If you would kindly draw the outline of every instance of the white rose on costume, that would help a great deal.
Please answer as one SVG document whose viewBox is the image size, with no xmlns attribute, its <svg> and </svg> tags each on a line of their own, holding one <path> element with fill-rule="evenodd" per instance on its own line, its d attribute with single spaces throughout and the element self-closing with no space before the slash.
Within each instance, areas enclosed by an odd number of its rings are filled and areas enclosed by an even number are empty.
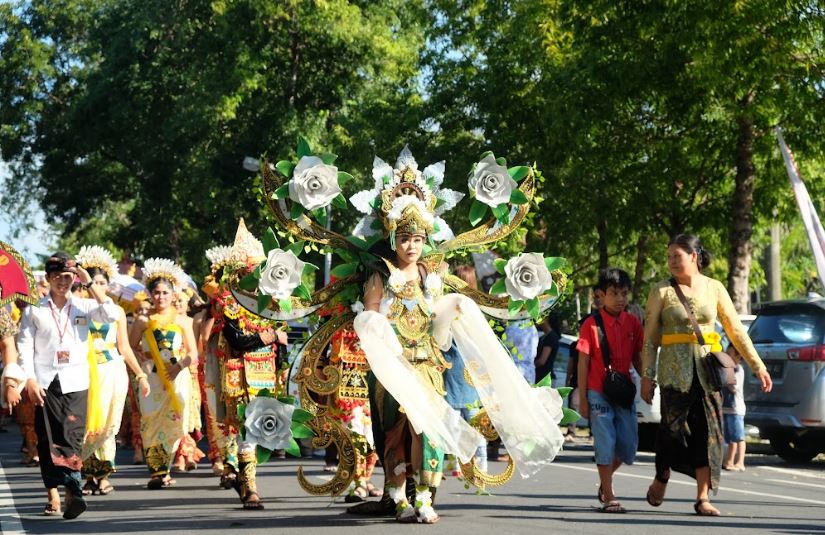
<svg viewBox="0 0 825 535">
<path fill-rule="evenodd" d="M 497 164 L 492 154 L 489 154 L 477 164 L 473 175 L 469 180 L 468 185 L 470 189 L 475 192 L 475 197 L 478 201 L 493 207 L 509 202 L 512 191 L 517 187 L 517 183 L 509 174 L 506 167 Z"/>
<path fill-rule="evenodd" d="M 406 278 L 402 271 L 393 271 L 390 276 L 388 281 L 389 285 L 394 292 L 399 292 L 403 289 L 406 284 Z"/>
<path fill-rule="evenodd" d="M 246 408 L 244 425 L 246 429 L 246 441 L 270 450 L 289 448 L 292 435 L 291 428 L 291 421 L 295 407 L 291 405 L 281 402 L 274 398 L 264 397 L 257 397 L 250 401 Z"/>
<path fill-rule="evenodd" d="M 535 298 L 552 287 L 552 277 L 544 262 L 543 254 L 535 253 L 522 253 L 509 260 L 505 266 L 505 285 L 508 295 L 515 300 L 527 300 Z"/>
<path fill-rule="evenodd" d="M 289 182 L 289 196 L 291 200 L 300 204 L 307 210 L 313 210 L 329 205 L 342 191 L 338 183 L 338 167 L 324 164 L 320 158 L 313 156 L 303 156 L 299 161 L 293 172 L 293 177 Z"/>
<path fill-rule="evenodd" d="M 272 296 L 276 299 L 284 299 L 290 297 L 294 289 L 301 284 L 301 277 L 306 263 L 298 259 L 294 253 L 276 248 L 270 251 L 264 268 L 262 269 L 259 284 L 259 288 L 262 293 Z"/>
<path fill-rule="evenodd" d="M 358 314 L 364 311 L 365 307 L 363 303 L 360 300 L 355 302 L 351 305 L 351 309 L 354 313 Z"/>
<path fill-rule="evenodd" d="M 427 274 L 425 281 L 425 288 L 430 295 L 439 295 L 441 292 L 443 284 L 442 278 L 438 274 L 434 273 Z"/>
</svg>

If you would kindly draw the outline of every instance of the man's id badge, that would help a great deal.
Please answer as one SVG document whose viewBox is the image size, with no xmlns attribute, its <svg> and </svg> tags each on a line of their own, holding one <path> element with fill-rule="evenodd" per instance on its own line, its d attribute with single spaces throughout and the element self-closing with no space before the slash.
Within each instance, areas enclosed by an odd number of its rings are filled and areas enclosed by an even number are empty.
<svg viewBox="0 0 825 535">
<path fill-rule="evenodd" d="M 86 326 L 87 324 L 87 317 L 85 316 L 76 316 L 74 320 L 75 325 L 78 326 Z"/>
<path fill-rule="evenodd" d="M 70 360 L 71 352 L 69 348 L 60 346 L 55 353 L 55 367 L 65 366 L 70 364 Z"/>
</svg>

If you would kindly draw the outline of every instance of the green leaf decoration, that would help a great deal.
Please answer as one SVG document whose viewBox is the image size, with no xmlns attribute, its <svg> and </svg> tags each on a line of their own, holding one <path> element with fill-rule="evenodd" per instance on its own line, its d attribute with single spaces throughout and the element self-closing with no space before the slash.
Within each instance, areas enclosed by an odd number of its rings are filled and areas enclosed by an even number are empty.
<svg viewBox="0 0 825 535">
<path fill-rule="evenodd" d="M 529 201 L 526 195 L 519 189 L 513 189 L 511 193 L 510 202 L 515 205 L 520 205 L 527 204 Z"/>
<path fill-rule="evenodd" d="M 432 190 L 435 186 L 435 180 L 433 177 L 429 177 L 426 179 L 426 183 L 428 187 Z"/>
<path fill-rule="evenodd" d="M 295 256 L 299 256 L 303 251 L 305 243 L 302 239 L 298 241 L 294 242 L 287 246 L 285 250 L 292 252 Z"/>
<path fill-rule="evenodd" d="M 560 387 L 557 390 L 563 400 L 569 396 L 573 389 L 573 387 Z"/>
<path fill-rule="evenodd" d="M 540 311 L 539 301 L 538 298 L 533 298 L 527 301 L 527 310 L 535 322 L 539 319 Z"/>
<path fill-rule="evenodd" d="M 244 290 L 251 292 L 253 292 L 258 288 L 259 278 L 254 275 L 254 273 L 250 273 L 243 277 L 239 282 L 239 286 Z"/>
<path fill-rule="evenodd" d="M 489 155 L 493 155 L 493 152 L 491 151 L 486 151 L 480 155 L 479 160 L 479 161 L 484 159 L 485 158 Z"/>
<path fill-rule="evenodd" d="M 292 434 L 295 439 L 310 438 L 314 437 L 315 435 L 314 431 L 309 427 L 303 423 L 292 423 L 291 428 Z"/>
<path fill-rule="evenodd" d="M 272 303 L 273 299 L 271 295 L 262 294 L 257 296 L 257 304 L 259 313 L 264 310 Z"/>
<path fill-rule="evenodd" d="M 261 397 L 272 398 L 273 394 L 271 390 L 267 388 L 262 388 L 264 389 L 259 390 L 256 397 Z"/>
<path fill-rule="evenodd" d="M 509 208 L 506 203 L 502 203 L 492 208 L 492 211 L 497 220 L 507 223 L 506 219 L 502 221 L 503 218 L 507 218 L 509 213 Z"/>
<path fill-rule="evenodd" d="M 241 424 L 241 427 L 243 427 L 243 423 L 245 420 L 245 413 L 247 404 L 242 403 L 237 405 L 237 410 L 238 420 Z"/>
<path fill-rule="evenodd" d="M 288 405 L 295 405 L 296 403 L 296 398 L 292 396 L 280 396 L 276 398 L 276 399 L 281 402 Z"/>
<path fill-rule="evenodd" d="M 503 157 L 498 157 L 500 158 L 496 158 L 496 163 L 500 165 L 505 167 L 507 166 L 506 159 Z"/>
<path fill-rule="evenodd" d="M 372 207 L 376 211 L 380 209 L 382 202 L 382 200 L 380 196 L 376 196 L 376 197 L 372 199 L 369 203 L 370 207 Z"/>
<path fill-rule="evenodd" d="M 355 236 L 346 236 L 346 240 L 362 250 L 367 250 L 368 246 L 367 242 L 362 239 Z"/>
<path fill-rule="evenodd" d="M 356 271 L 358 264 L 356 263 L 348 263 L 339 265 L 332 269 L 331 274 L 337 278 L 340 279 L 353 275 Z"/>
<path fill-rule="evenodd" d="M 301 215 L 305 213 L 305 210 L 302 205 L 296 202 L 292 202 L 290 209 L 290 218 L 294 220 L 294 219 L 298 219 Z"/>
<path fill-rule="evenodd" d="M 281 161 L 277 162 L 276 166 L 275 166 L 278 171 L 287 178 L 291 178 L 292 173 L 297 164 L 284 160 Z M 287 186 L 286 185 L 281 187 Z"/>
<path fill-rule="evenodd" d="M 256 446 L 256 460 L 258 464 L 262 464 L 266 462 L 270 459 L 271 455 L 271 451 L 260 446 Z"/>
<path fill-rule="evenodd" d="M 517 166 L 508 169 L 509 174 L 516 182 L 523 180 L 529 173 L 530 168 L 526 166 Z"/>
<path fill-rule="evenodd" d="M 309 290 L 305 284 L 300 284 L 293 292 L 293 294 L 301 299 L 309 302 L 312 298 L 311 294 Z"/>
<path fill-rule="evenodd" d="M 298 444 L 294 438 L 290 439 L 290 443 L 289 447 L 285 450 L 287 454 L 291 455 L 291 456 L 300 458 L 301 456 L 300 448 Z"/>
<path fill-rule="evenodd" d="M 300 408 L 296 408 L 293 413 L 292 418 L 292 422 L 305 423 L 311 421 L 315 416 L 310 412 Z"/>
<path fill-rule="evenodd" d="M 280 187 L 273 193 L 271 197 L 276 200 L 285 199 L 289 197 L 289 188 L 288 184 L 285 184 Z"/>
<path fill-rule="evenodd" d="M 370 224 L 370 228 L 373 230 L 382 230 L 383 228 L 383 224 L 379 218 L 375 218 Z"/>
<path fill-rule="evenodd" d="M 343 186 L 354 178 L 351 174 L 347 173 L 348 172 L 339 171 L 337 175 L 338 181 L 339 186 Z"/>
<path fill-rule="evenodd" d="M 264 249 L 266 255 L 272 250 L 280 248 L 280 246 L 274 231 L 273 231 L 271 227 L 268 227 L 262 238 L 262 242 Z"/>
<path fill-rule="evenodd" d="M 327 221 L 327 216 L 325 208 L 318 208 L 311 212 L 315 219 L 321 226 L 325 226 Z"/>
<path fill-rule="evenodd" d="M 521 300 L 511 300 L 508 306 L 508 315 L 512 316 L 519 312 L 523 306 L 525 302 Z"/>
<path fill-rule="evenodd" d="M 302 276 L 306 276 L 319 269 L 316 265 L 310 263 L 306 263 L 303 270 L 302 275 Z"/>
<path fill-rule="evenodd" d="M 496 258 L 494 261 L 494 265 L 497 272 L 500 274 L 504 275 L 505 273 L 505 267 L 508 261 L 505 259 L 500 258 Z"/>
<path fill-rule="evenodd" d="M 309 143 L 307 139 L 302 136 L 298 136 L 297 155 L 299 159 L 303 157 L 312 155 L 312 151 Z"/>
<path fill-rule="evenodd" d="M 346 262 L 353 262 L 357 260 L 357 256 L 351 252 L 345 249 L 337 249 L 337 248 L 332 251 Z"/>
<path fill-rule="evenodd" d="M 559 424 L 560 425 L 568 425 L 577 422 L 582 417 L 576 411 L 569 408 L 563 408 L 563 417 Z"/>
<path fill-rule="evenodd" d="M 324 164 L 329 165 L 333 165 L 338 156 L 336 154 L 332 153 L 322 153 L 317 156 L 323 161 Z"/>
<path fill-rule="evenodd" d="M 477 200 L 474 200 L 470 210 L 469 217 L 470 223 L 474 226 L 480 223 L 483 219 L 486 214 L 489 206 Z"/>
<path fill-rule="evenodd" d="M 552 271 L 563 268 L 566 263 L 566 259 L 559 257 L 548 257 L 544 259 L 544 261 L 546 266 L 549 271 Z"/>
<path fill-rule="evenodd" d="M 551 287 L 548 292 L 551 297 L 558 297 L 559 295 L 559 288 L 557 284 L 556 284 L 554 280 L 551 285 Z"/>
<path fill-rule="evenodd" d="M 506 287 L 504 279 L 499 278 L 493 285 L 490 289 L 490 294 L 495 295 L 502 294 L 506 294 Z"/>
<path fill-rule="evenodd" d="M 279 309 L 284 312 L 288 313 L 292 312 L 292 304 L 291 300 L 288 298 L 286 299 L 282 299 L 278 300 Z"/>
<path fill-rule="evenodd" d="M 340 209 L 346 209 L 347 207 L 347 202 L 345 198 L 342 194 L 338 195 L 332 199 L 332 205 Z"/>
<path fill-rule="evenodd" d="M 538 382 L 533 386 L 540 387 L 551 387 L 552 385 L 552 374 L 549 373 L 543 377 L 539 382 Z"/>
<path fill-rule="evenodd" d="M 437 201 L 435 207 L 435 209 L 437 209 L 441 206 L 447 203 L 446 202 L 443 198 L 437 197 Z"/>
</svg>

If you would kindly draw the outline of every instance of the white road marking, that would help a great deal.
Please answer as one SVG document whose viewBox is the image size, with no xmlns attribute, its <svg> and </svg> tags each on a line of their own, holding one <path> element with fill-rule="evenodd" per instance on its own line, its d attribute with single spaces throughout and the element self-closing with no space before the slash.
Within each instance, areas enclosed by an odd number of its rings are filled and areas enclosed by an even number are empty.
<svg viewBox="0 0 825 535">
<path fill-rule="evenodd" d="M 825 501 L 814 500 L 783 495 L 779 495 L 746 490 L 730 487 L 724 487 L 725 492 L 732 492 L 749 495 L 779 499 L 819 505 L 825 505 Z M 590 468 L 572 465 L 557 464 L 553 463 L 551 467 L 563 468 L 598 473 L 597 468 Z M 615 475 L 652 481 L 652 476 L 643 476 L 641 475 L 616 472 Z M 670 483 L 691 486 L 695 487 L 695 482 L 692 482 L 675 480 L 671 478 Z"/>
<path fill-rule="evenodd" d="M 781 473 L 786 475 L 797 476 L 812 478 L 817 479 L 821 479 L 825 480 L 825 472 L 821 473 L 808 472 L 804 471 L 778 467 L 768 466 L 760 466 L 754 468 L 760 470 L 764 469 Z"/>
<path fill-rule="evenodd" d="M 10 487 L 8 485 L 6 476 L 1 462 L 0 464 L 0 519 L 2 519 L 2 531 L 3 535 L 20 535 L 25 533 L 21 522 L 20 517 L 15 505 Z"/>
<path fill-rule="evenodd" d="M 775 479 L 764 479 L 767 481 L 787 484 L 790 485 L 796 485 L 815 488 L 825 489 L 825 485 L 817 484 L 807 483 L 796 481 L 783 480 Z"/>
</svg>

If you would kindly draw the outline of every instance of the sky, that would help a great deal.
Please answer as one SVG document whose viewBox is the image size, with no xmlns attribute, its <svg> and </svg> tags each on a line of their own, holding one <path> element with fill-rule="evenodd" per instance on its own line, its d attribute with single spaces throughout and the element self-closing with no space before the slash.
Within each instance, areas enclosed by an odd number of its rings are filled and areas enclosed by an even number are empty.
<svg viewBox="0 0 825 535">
<path fill-rule="evenodd" d="M 24 233 L 16 238 L 12 238 L 10 224 L 15 213 L 0 212 L 0 240 L 8 243 L 18 250 L 34 269 L 39 269 L 41 262 L 39 256 L 49 254 L 49 240 L 43 236 L 48 234 L 48 226 L 45 221 L 44 215 L 41 209 L 36 206 L 35 217 L 35 230 Z M 0 197 L 2 197 L 2 186 L 9 177 L 7 166 L 4 162 L 0 160 Z"/>
</svg>

